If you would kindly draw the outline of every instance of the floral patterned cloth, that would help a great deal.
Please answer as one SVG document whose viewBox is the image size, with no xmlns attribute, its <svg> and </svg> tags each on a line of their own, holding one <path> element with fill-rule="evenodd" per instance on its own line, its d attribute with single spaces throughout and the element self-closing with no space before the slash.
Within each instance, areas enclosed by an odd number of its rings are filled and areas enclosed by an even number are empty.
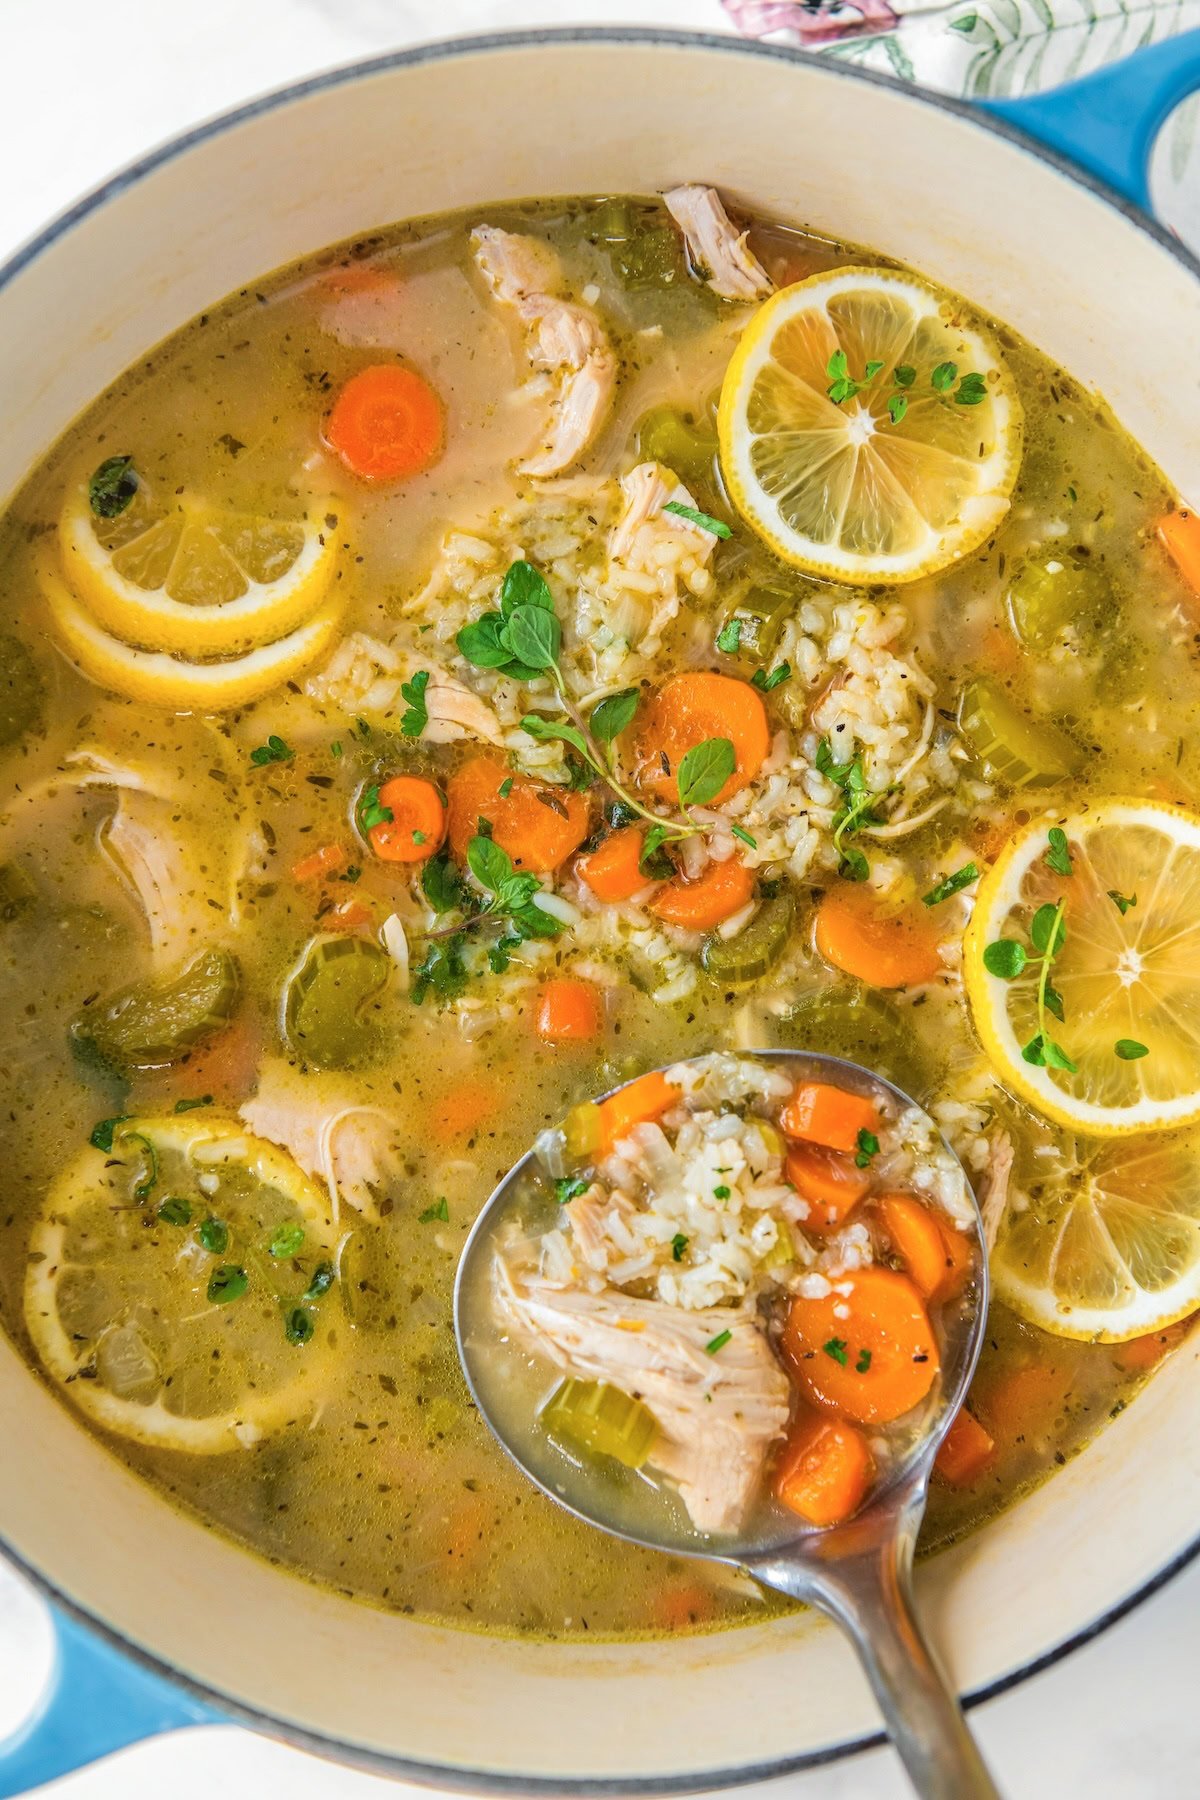
<svg viewBox="0 0 1200 1800">
<path fill-rule="evenodd" d="M 831 0 L 722 0 L 732 24 L 745 35 L 806 47 L 940 91 L 970 98 L 1018 95 L 1059 86 L 1154 41 L 1200 25 L 1200 0 L 1010 0 Z M 1170 120 L 1155 154 L 1153 178 L 1156 201 L 1162 217 L 1194 246 L 1200 249 L 1200 102 L 1189 102 Z"/>
</svg>

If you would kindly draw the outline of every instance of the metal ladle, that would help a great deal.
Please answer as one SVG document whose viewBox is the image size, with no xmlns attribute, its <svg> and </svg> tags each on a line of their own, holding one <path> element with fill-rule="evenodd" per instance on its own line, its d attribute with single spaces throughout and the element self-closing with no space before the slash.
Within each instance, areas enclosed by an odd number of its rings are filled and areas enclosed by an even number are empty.
<svg viewBox="0 0 1200 1800">
<path fill-rule="evenodd" d="M 739 1537 L 700 1537 L 668 1495 L 652 1513 L 620 1504 L 624 1490 L 581 1465 L 573 1474 L 529 1412 L 524 1433 L 514 1429 L 510 1352 L 490 1305 L 496 1249 L 504 1229 L 524 1206 L 541 1167 L 532 1149 L 512 1168 L 490 1196 L 464 1248 L 455 1288 L 455 1329 L 465 1377 L 482 1415 L 508 1454 L 543 1492 L 575 1516 L 613 1536 L 647 1548 L 723 1563 L 832 1617 L 851 1638 L 915 1790 L 930 1800 L 1000 1800 L 956 1699 L 921 1632 L 913 1604 L 911 1567 L 934 1457 L 966 1393 L 978 1356 L 987 1315 L 988 1275 L 982 1220 L 969 1180 L 931 1120 L 932 1134 L 962 1178 L 963 1196 L 972 1216 L 973 1280 L 942 1343 L 939 1381 L 907 1451 L 888 1471 L 859 1513 L 840 1526 L 808 1528 L 781 1508 L 754 1513 Z M 739 1051 L 737 1055 L 788 1064 L 797 1081 L 816 1079 L 874 1098 L 888 1110 L 920 1107 L 888 1081 L 854 1063 L 805 1051 Z"/>
</svg>

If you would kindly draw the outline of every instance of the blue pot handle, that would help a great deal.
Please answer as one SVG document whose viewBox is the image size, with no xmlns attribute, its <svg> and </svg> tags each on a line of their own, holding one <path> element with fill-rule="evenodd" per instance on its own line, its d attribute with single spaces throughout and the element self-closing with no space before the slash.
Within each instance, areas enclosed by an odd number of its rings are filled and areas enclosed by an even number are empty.
<svg viewBox="0 0 1200 1800">
<path fill-rule="evenodd" d="M 1200 89 L 1200 32 L 1199 28 L 1172 37 L 1067 86 L 1033 97 L 980 104 L 982 111 L 1021 130 L 1047 148 L 1058 151 L 1148 214 L 1151 210 L 1148 166 L 1154 141 L 1175 106 Z"/>
<path fill-rule="evenodd" d="M 226 1722 L 221 1716 L 180 1688 L 149 1671 L 59 1610 L 51 1609 L 56 1651 L 49 1681 L 33 1715 L 11 1737 L 0 1742 L 0 1800 L 9 1800 L 136 1741 L 185 1726 Z"/>
</svg>

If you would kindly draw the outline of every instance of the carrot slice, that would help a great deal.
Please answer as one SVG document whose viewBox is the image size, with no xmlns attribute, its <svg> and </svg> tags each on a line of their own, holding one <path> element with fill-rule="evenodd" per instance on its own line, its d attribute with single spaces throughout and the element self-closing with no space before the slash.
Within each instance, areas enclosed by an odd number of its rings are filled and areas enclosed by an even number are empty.
<svg viewBox="0 0 1200 1800">
<path fill-rule="evenodd" d="M 1147 1372 L 1186 1339 L 1196 1315 L 1160 1329 L 1112 1346 L 1113 1360 L 1122 1372 L 1130 1374 Z"/>
<path fill-rule="evenodd" d="M 972 1390 L 976 1408 L 999 1443 L 1008 1446 L 1025 1443 L 1033 1446 L 1050 1441 L 1072 1385 L 1074 1372 L 1066 1362 L 1025 1363 L 1010 1369 L 976 1393 Z"/>
<path fill-rule="evenodd" d="M 886 989 L 919 985 L 934 979 L 944 967 L 938 955 L 939 927 L 929 911 L 915 905 L 898 908 L 884 906 L 870 890 L 844 882 L 826 893 L 816 911 L 815 942 L 818 953 L 831 965 L 872 986 Z"/>
<path fill-rule="evenodd" d="M 669 1081 L 661 1071 L 653 1071 L 634 1080 L 599 1104 L 600 1153 L 605 1154 L 636 1125 L 658 1118 L 679 1100 L 681 1090 Z"/>
<path fill-rule="evenodd" d="M 766 709 L 757 691 L 747 682 L 730 676 L 700 672 L 686 672 L 673 676 L 658 688 L 641 710 L 635 747 L 638 782 L 674 806 L 679 804 L 678 769 L 684 754 L 707 740 L 725 738 L 733 744 L 735 769 L 710 804 L 721 805 L 756 777 L 770 751 L 771 733 Z"/>
<path fill-rule="evenodd" d="M 671 1586 L 664 1589 L 655 1599 L 652 1610 L 654 1624 L 661 1630 L 678 1631 L 708 1622 L 716 1613 L 716 1597 L 698 1581 L 681 1586 Z"/>
<path fill-rule="evenodd" d="M 342 902 L 320 916 L 320 923 L 323 929 L 339 931 L 354 931 L 373 923 L 374 916 L 370 908 L 361 901 L 351 899 Z"/>
<path fill-rule="evenodd" d="M 1164 516 L 1157 526 L 1157 535 L 1185 583 L 1200 597 L 1200 516 L 1188 509 L 1182 508 Z"/>
<path fill-rule="evenodd" d="M 591 1040 L 599 1034 L 601 1023 L 601 1005 L 595 984 L 578 978 L 558 977 L 545 982 L 540 990 L 535 1018 L 536 1036 L 550 1044 Z"/>
<path fill-rule="evenodd" d="M 650 879 L 640 870 L 640 859 L 644 838 L 641 830 L 634 826 L 626 826 L 606 837 L 594 851 L 580 858 L 576 865 L 576 873 L 598 899 L 607 903 L 624 901 L 650 885 Z"/>
<path fill-rule="evenodd" d="M 870 1176 L 866 1171 L 858 1169 L 850 1157 L 818 1145 L 801 1143 L 791 1146 L 786 1154 L 784 1168 L 785 1178 L 811 1208 L 803 1227 L 823 1235 L 838 1228 L 870 1188 Z"/>
<path fill-rule="evenodd" d="M 443 419 L 441 403 L 432 388 L 414 371 L 396 364 L 375 364 L 358 371 L 340 391 L 325 425 L 325 441 L 353 474 L 369 482 L 390 482 L 417 474 L 436 460 L 443 446 Z"/>
<path fill-rule="evenodd" d="M 971 1272 L 971 1251 L 965 1235 L 941 1220 L 930 1207 L 910 1195 L 895 1193 L 883 1196 L 878 1203 L 880 1215 L 893 1247 L 918 1290 L 925 1299 L 941 1303 L 960 1292 Z"/>
<path fill-rule="evenodd" d="M 685 929 L 700 932 L 713 930 L 748 904 L 754 892 L 754 877 L 737 858 L 731 858 L 724 862 L 711 862 L 699 878 L 693 881 L 677 878 L 665 884 L 650 902 L 650 910 L 663 921 Z"/>
<path fill-rule="evenodd" d="M 776 1463 L 773 1491 L 782 1503 L 815 1526 L 831 1526 L 851 1516 L 863 1502 L 874 1474 L 873 1460 L 862 1432 L 845 1422 L 803 1413 L 794 1423 Z"/>
<path fill-rule="evenodd" d="M 297 861 L 291 869 L 292 879 L 299 883 L 339 873 L 347 866 L 348 858 L 345 848 L 339 844 L 329 844 L 322 847 Z"/>
<path fill-rule="evenodd" d="M 580 845 L 589 831 L 589 813 L 585 797 L 511 772 L 504 762 L 489 756 L 476 756 L 461 767 L 447 783 L 449 836 L 452 853 L 463 862 L 469 843 L 478 833 L 480 818 L 491 825 L 493 839 L 511 858 L 516 869 L 539 873 L 555 871 Z"/>
<path fill-rule="evenodd" d="M 505 1103 L 505 1097 L 495 1083 L 486 1079 L 460 1075 L 446 1083 L 429 1107 L 428 1120 L 434 1136 L 444 1142 L 468 1137 L 501 1111 Z"/>
<path fill-rule="evenodd" d="M 909 1411 L 927 1395 L 940 1366 L 935 1338 L 920 1295 L 906 1276 L 872 1265 L 849 1273 L 820 1298 L 797 1297 L 792 1303 L 782 1336 L 782 1348 L 802 1392 L 818 1408 L 861 1423 L 886 1423 Z"/>
<path fill-rule="evenodd" d="M 787 1136 L 846 1152 L 857 1150 L 859 1131 L 874 1132 L 879 1123 L 876 1108 L 871 1100 L 830 1084 L 810 1082 L 799 1085 L 780 1114 L 780 1125 Z"/>
<path fill-rule="evenodd" d="M 378 804 L 392 813 L 392 820 L 372 826 L 367 835 L 376 854 L 384 861 L 404 863 L 422 862 L 435 855 L 445 838 L 447 829 L 447 807 L 437 786 L 424 778 L 402 775 L 391 778 L 379 788 Z"/>
<path fill-rule="evenodd" d="M 988 1468 L 995 1458 L 995 1443 L 992 1437 L 973 1415 L 964 1407 L 956 1415 L 936 1455 L 934 1465 L 936 1475 L 952 1486 L 970 1486 Z"/>
</svg>

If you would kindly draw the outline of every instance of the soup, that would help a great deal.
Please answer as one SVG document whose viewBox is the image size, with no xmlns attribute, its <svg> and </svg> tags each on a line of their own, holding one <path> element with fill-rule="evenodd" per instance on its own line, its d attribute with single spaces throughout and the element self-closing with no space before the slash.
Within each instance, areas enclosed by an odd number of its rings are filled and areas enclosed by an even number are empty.
<svg viewBox="0 0 1200 1800">
<path fill-rule="evenodd" d="M 1102 406 L 1010 332 L 865 253 L 757 219 L 745 238 L 706 189 L 667 197 L 556 201 L 420 222 L 324 254 L 212 309 L 113 386 L 30 476 L 0 527 L 6 610 L 0 646 L 0 1099 L 7 1130 L 0 1190 L 0 1315 L 9 1334 L 113 1452 L 197 1518 L 300 1574 L 381 1606 L 498 1632 L 637 1634 L 734 1624 L 784 1605 L 724 1573 L 613 1545 L 559 1513 L 509 1467 L 471 1407 L 454 1352 L 450 1291 L 463 1239 L 494 1182 L 537 1135 L 622 1079 L 716 1048 L 831 1050 L 879 1070 L 927 1108 L 978 1182 L 993 1239 L 995 1303 L 971 1403 L 942 1458 L 925 1532 L 929 1548 L 976 1527 L 1081 1448 L 1179 1339 L 1196 1304 L 1196 853 L 1195 523 Z"/>
</svg>

